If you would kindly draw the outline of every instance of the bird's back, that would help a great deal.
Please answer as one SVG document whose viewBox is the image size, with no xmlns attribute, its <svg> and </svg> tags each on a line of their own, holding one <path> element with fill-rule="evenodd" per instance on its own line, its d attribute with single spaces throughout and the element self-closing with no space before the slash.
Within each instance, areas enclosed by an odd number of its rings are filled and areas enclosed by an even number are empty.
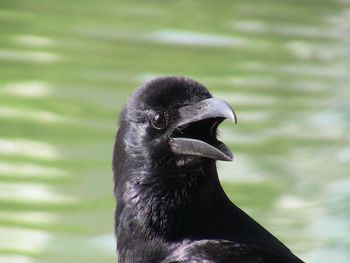
<svg viewBox="0 0 350 263">
<path fill-rule="evenodd" d="M 224 240 L 200 240 L 181 245 L 175 250 L 165 259 L 160 263 L 182 263 L 186 262 L 191 263 L 264 263 L 302 263 L 301 260 L 292 255 L 288 256 L 282 256 L 275 253 L 275 251 L 266 250 L 259 247 L 246 245 Z"/>
</svg>

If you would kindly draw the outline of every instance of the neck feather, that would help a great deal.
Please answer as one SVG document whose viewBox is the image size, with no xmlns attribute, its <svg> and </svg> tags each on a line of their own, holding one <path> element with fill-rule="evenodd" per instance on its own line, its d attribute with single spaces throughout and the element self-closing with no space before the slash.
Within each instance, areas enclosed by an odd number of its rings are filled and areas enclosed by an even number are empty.
<svg viewBox="0 0 350 263">
<path fill-rule="evenodd" d="M 214 209 L 217 202 L 224 201 L 224 194 L 218 179 L 215 162 L 210 160 L 202 163 L 201 169 L 179 169 L 178 171 L 170 170 L 146 172 L 131 172 L 130 179 L 117 187 L 118 197 L 117 222 L 121 222 L 118 218 L 128 214 L 143 235 L 150 238 L 155 237 L 159 237 L 168 240 L 175 240 L 179 238 L 190 230 L 192 226 L 196 224 L 197 220 Z"/>
</svg>

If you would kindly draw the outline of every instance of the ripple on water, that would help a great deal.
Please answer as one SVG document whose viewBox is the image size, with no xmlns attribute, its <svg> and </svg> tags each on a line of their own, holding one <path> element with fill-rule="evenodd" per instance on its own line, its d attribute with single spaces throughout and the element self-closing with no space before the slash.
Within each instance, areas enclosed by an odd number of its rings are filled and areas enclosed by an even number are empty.
<svg viewBox="0 0 350 263">
<path fill-rule="evenodd" d="M 255 164 L 253 160 L 247 156 L 241 154 L 232 162 L 220 162 L 217 164 L 218 168 L 218 173 L 220 178 L 224 183 L 227 182 L 231 183 L 232 182 L 250 182 L 255 183 L 265 181 L 267 177 L 263 173 Z"/>
<path fill-rule="evenodd" d="M 23 256 L 11 255 L 0 255 L 0 262 L 13 263 L 32 263 L 37 262 L 36 260 L 30 257 Z"/>
<path fill-rule="evenodd" d="M 111 234 L 106 234 L 108 235 L 103 235 L 91 238 L 90 241 L 94 246 L 97 246 L 103 250 L 104 250 L 107 252 L 114 251 L 116 246 L 116 239 L 115 235 Z"/>
<path fill-rule="evenodd" d="M 12 107 L 6 106 L 0 106 L 0 117 L 5 118 L 13 119 L 28 120 L 45 123 L 57 123 L 66 122 L 70 120 L 66 117 L 53 112 L 38 110 L 36 110 L 29 108 Z"/>
<path fill-rule="evenodd" d="M 38 47 L 47 47 L 51 46 L 55 44 L 55 42 L 53 39 L 46 36 L 32 35 L 18 35 L 13 38 L 15 43 L 25 46 Z"/>
<path fill-rule="evenodd" d="M 22 156 L 41 159 L 48 160 L 53 160 L 57 159 L 61 156 L 56 149 L 50 144 L 44 142 L 25 139 L 16 138 L 10 139 L 0 139 L 0 154 L 5 155 Z"/>
<path fill-rule="evenodd" d="M 67 176 L 67 172 L 61 169 L 49 167 L 47 166 L 34 164 L 32 163 L 12 163 L 0 161 L 0 178 L 2 174 L 3 175 L 19 175 L 33 177 L 45 177 L 49 178 L 52 177 L 60 177 Z"/>
<path fill-rule="evenodd" d="M 246 38 L 229 35 L 223 35 L 181 30 L 169 29 L 159 30 L 151 32 L 140 32 L 134 31 L 134 32 L 105 28 L 76 28 L 77 33 L 94 37 L 109 39 L 119 39 L 137 42 L 148 42 L 159 43 L 167 45 L 193 46 L 200 47 L 219 47 L 223 48 L 228 47 L 238 47 L 243 48 L 258 49 L 260 50 L 267 47 L 268 43 L 256 40 L 253 42 Z"/>
<path fill-rule="evenodd" d="M 13 222 L 27 223 L 32 224 L 44 224 L 53 223 L 57 221 L 55 216 L 51 213 L 45 212 L 22 211 L 0 211 L 0 221 L 3 220 L 9 220 Z"/>
<path fill-rule="evenodd" d="M 290 195 L 286 195 L 279 198 L 277 205 L 279 208 L 288 209 L 305 209 L 315 204 L 311 202 L 304 200 L 299 197 Z"/>
<path fill-rule="evenodd" d="M 204 33 L 185 31 L 173 30 L 169 29 L 167 30 L 162 30 L 153 32 L 146 36 L 145 39 L 148 40 L 167 44 L 176 45 L 206 46 L 221 47 L 240 47 L 249 45 L 250 41 L 247 39 L 239 37 L 226 36 Z"/>
<path fill-rule="evenodd" d="M 2 182 L 0 185 L 0 200 L 5 201 L 25 202 L 29 205 L 32 203 L 38 203 L 42 204 L 53 203 L 69 202 L 73 201 L 73 199 L 64 195 L 59 194 L 55 192 L 52 188 L 44 184 L 34 183 L 12 183 Z"/>
<path fill-rule="evenodd" d="M 0 60 L 9 60 L 13 61 L 26 62 L 39 63 L 48 64 L 56 62 L 61 60 L 63 58 L 57 54 L 51 52 L 45 51 L 34 51 L 12 50 L 0 50 Z"/>
<path fill-rule="evenodd" d="M 223 98 L 228 102 L 232 103 L 233 104 L 249 105 L 270 106 L 274 104 L 277 100 L 273 96 L 263 95 L 258 95 L 246 94 L 231 92 L 224 92 L 220 91 L 214 93 L 216 97 Z"/>
<path fill-rule="evenodd" d="M 339 161 L 344 162 L 350 162 L 350 147 L 348 148 L 340 149 L 338 153 L 337 152 L 337 157 Z"/>
<path fill-rule="evenodd" d="M 263 21 L 253 20 L 241 20 L 237 21 L 233 21 L 231 24 L 233 29 L 241 31 L 245 33 L 249 32 L 252 33 L 260 33 L 271 34 L 271 33 L 279 35 L 288 36 L 294 36 L 306 38 L 340 38 L 344 36 L 341 33 L 336 31 L 331 28 L 311 27 L 304 25 L 273 23 L 267 23 Z"/>
<path fill-rule="evenodd" d="M 24 229 L 20 228 L 11 227 L 11 228 L 0 227 L 0 246 L 2 250 L 16 251 L 22 254 L 38 254 L 45 249 L 46 245 L 50 238 L 50 234 L 45 231 Z M 6 261 L 0 261 L 3 262 L 8 262 Z"/>
<path fill-rule="evenodd" d="M 7 84 L 2 91 L 3 92 L 7 94 L 19 96 L 23 97 L 27 97 L 31 98 L 36 97 L 44 97 L 50 95 L 52 92 L 52 87 L 50 83 L 42 81 L 28 81 L 26 82 L 16 82 Z"/>
</svg>

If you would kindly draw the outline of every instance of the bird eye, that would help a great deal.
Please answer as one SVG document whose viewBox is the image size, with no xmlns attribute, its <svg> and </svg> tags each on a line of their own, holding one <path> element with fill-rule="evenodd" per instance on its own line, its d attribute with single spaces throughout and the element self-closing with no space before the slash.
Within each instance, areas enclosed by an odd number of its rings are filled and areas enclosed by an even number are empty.
<svg viewBox="0 0 350 263">
<path fill-rule="evenodd" d="M 157 112 L 152 118 L 150 122 L 152 127 L 157 130 L 164 130 L 168 125 L 168 117 L 166 113 L 162 112 Z"/>
</svg>

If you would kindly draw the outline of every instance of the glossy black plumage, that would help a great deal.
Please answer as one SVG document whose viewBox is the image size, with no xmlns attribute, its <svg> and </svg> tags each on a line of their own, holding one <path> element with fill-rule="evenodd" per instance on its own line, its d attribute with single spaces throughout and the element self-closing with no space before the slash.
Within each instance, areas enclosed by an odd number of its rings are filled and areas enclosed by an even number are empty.
<svg viewBox="0 0 350 263">
<path fill-rule="evenodd" d="M 204 86 L 192 80 L 179 77 L 158 78 L 142 87 L 133 94 L 122 112 L 114 150 L 113 165 L 117 206 L 115 217 L 116 225 L 117 247 L 120 262 L 164 262 L 208 262 L 277 263 L 281 262 L 290 263 L 303 262 L 277 239 L 229 200 L 221 187 L 216 170 L 216 160 L 232 160 L 232 155 L 225 145 L 216 139 L 216 127 L 226 118 L 236 120 L 233 110 L 223 101 L 214 99 Z M 157 124 L 160 117 L 166 119 Z"/>
</svg>

